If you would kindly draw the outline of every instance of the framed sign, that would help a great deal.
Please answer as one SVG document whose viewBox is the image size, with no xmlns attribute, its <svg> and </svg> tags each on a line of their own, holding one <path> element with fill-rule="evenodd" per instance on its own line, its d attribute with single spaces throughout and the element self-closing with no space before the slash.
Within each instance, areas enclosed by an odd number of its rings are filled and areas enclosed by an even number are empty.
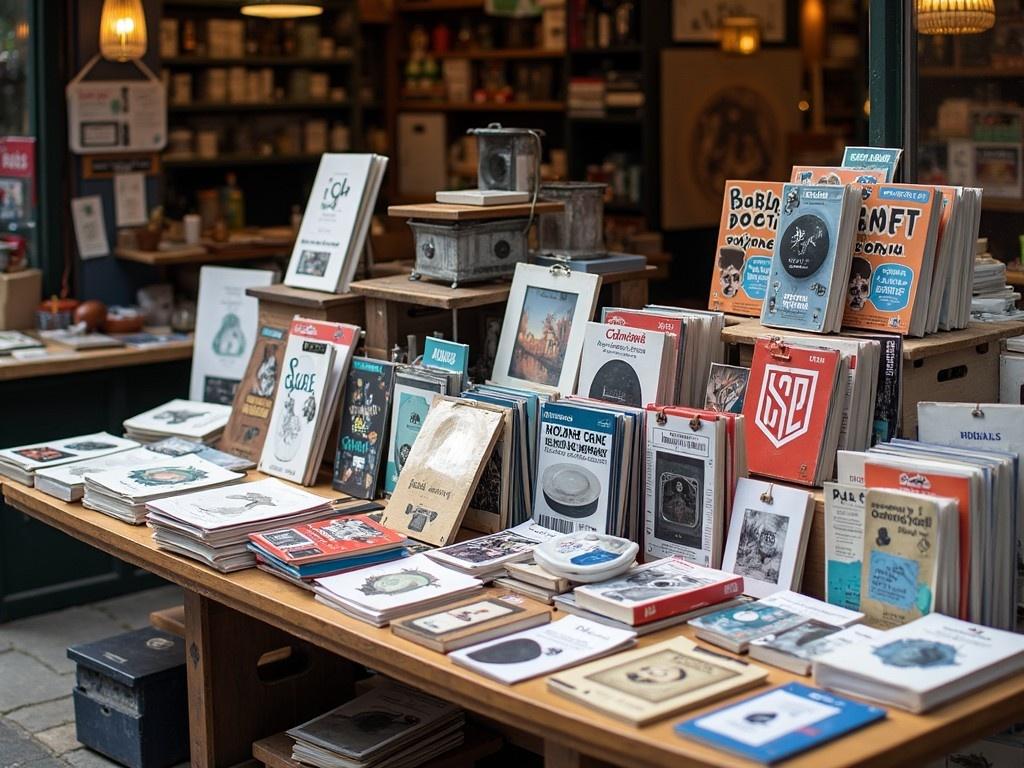
<svg viewBox="0 0 1024 768">
<path fill-rule="evenodd" d="M 672 11 L 672 36 L 674 42 L 699 43 L 717 42 L 721 23 L 726 17 L 749 16 L 760 18 L 762 27 L 762 41 L 770 43 L 786 42 L 786 0 L 673 0 Z"/>
</svg>

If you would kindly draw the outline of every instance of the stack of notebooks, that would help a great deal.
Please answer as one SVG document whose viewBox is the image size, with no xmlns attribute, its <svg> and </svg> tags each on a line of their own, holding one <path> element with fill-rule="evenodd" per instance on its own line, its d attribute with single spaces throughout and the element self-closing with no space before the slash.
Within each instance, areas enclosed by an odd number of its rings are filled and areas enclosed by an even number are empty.
<svg viewBox="0 0 1024 768">
<path fill-rule="evenodd" d="M 312 591 L 314 579 L 399 559 L 407 555 L 405 536 L 384 527 L 366 514 L 355 514 L 373 506 L 370 502 L 351 500 L 342 507 L 336 506 L 334 511 L 345 513 L 346 517 L 334 517 L 324 520 L 250 534 L 248 548 L 256 557 L 257 565 L 260 569 Z"/>
<path fill-rule="evenodd" d="M 127 451 L 138 447 L 138 443 L 132 440 L 119 438 L 104 432 L 18 446 L 0 450 L 0 475 L 4 476 L 31 487 L 35 481 L 35 474 L 38 470 L 65 465 Z"/>
<path fill-rule="evenodd" d="M 169 437 L 180 437 L 209 444 L 217 442 L 223 433 L 231 413 L 231 406 L 212 403 L 175 399 L 163 405 L 125 420 L 123 424 L 126 437 L 141 443 L 150 443 Z"/>
<path fill-rule="evenodd" d="M 385 680 L 366 693 L 334 709 L 286 732 L 294 741 L 292 761 L 318 768 L 410 768 L 432 759 L 462 744 L 465 721 L 462 710 L 451 704 L 390 680 Z"/>
<path fill-rule="evenodd" d="M 314 588 L 317 600 L 361 621 L 380 627 L 385 626 L 394 620 L 481 591 L 483 584 L 478 579 L 442 566 L 421 553 L 399 561 L 317 579 Z"/>
<path fill-rule="evenodd" d="M 495 585 L 550 605 L 560 595 L 567 593 L 573 588 L 574 584 L 564 577 L 552 573 L 540 565 L 532 562 L 512 562 L 505 566 L 505 575 L 495 579 Z"/>
<path fill-rule="evenodd" d="M 85 507 L 99 511 L 125 522 L 138 525 L 145 523 L 148 503 L 161 499 L 191 492 L 236 483 L 245 477 L 244 473 L 230 471 L 193 455 L 171 457 L 139 467 L 123 467 L 86 475 L 82 502 Z"/>
<path fill-rule="evenodd" d="M 159 547 L 202 561 L 223 573 L 253 567 L 256 563 L 255 555 L 247 549 L 249 534 L 282 526 L 314 520 L 337 513 L 330 501 L 274 479 L 264 480 L 151 500 L 147 505 L 149 526 L 154 530 L 154 540 Z"/>
<path fill-rule="evenodd" d="M 505 575 L 507 565 L 531 559 L 534 547 L 541 542 L 557 538 L 561 534 L 528 521 L 514 528 L 428 551 L 428 556 L 445 566 L 488 582 Z"/>
</svg>

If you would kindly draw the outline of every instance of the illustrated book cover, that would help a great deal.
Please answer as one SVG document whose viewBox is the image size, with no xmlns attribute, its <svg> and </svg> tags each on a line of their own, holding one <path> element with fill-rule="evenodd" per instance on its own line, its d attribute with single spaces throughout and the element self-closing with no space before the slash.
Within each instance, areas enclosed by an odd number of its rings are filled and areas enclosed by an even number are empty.
<svg viewBox="0 0 1024 768">
<path fill-rule="evenodd" d="M 668 378 L 667 362 L 668 358 L 665 333 L 611 324 L 587 322 L 576 393 L 584 397 L 634 407 L 643 407 L 651 403 L 663 404 L 666 400 L 665 386 Z"/>
<path fill-rule="evenodd" d="M 376 497 L 380 476 L 381 461 L 384 451 L 393 392 L 396 366 L 391 363 L 360 357 L 352 360 L 339 414 L 338 442 L 335 453 L 332 487 L 354 498 L 371 499 Z"/>
<path fill-rule="evenodd" d="M 249 538 L 259 549 L 288 565 L 296 566 L 323 561 L 368 554 L 399 547 L 405 542 L 406 537 L 383 526 L 366 515 L 347 515 L 251 534 Z"/>
<path fill-rule="evenodd" d="M 826 598 L 829 603 L 854 610 L 860 610 L 861 574 L 864 543 L 866 489 L 858 486 L 829 482 L 824 484 L 825 540 L 825 564 Z"/>
<path fill-rule="evenodd" d="M 392 398 L 387 459 L 384 482 L 385 493 L 392 493 L 396 487 L 399 476 L 404 467 L 433 401 L 436 395 L 446 394 L 446 384 L 443 380 L 418 376 L 414 372 L 400 369 L 396 372 Z"/>
<path fill-rule="evenodd" d="M 268 428 L 275 395 L 282 370 L 289 329 L 267 324 L 260 324 L 244 375 L 236 390 L 232 411 L 221 442 L 221 447 L 225 450 L 257 462 L 268 434 Z"/>
<path fill-rule="evenodd" d="M 894 180 L 896 170 L 902 155 L 902 148 L 861 147 L 848 146 L 844 148 L 842 164 L 843 167 L 869 171 L 878 170 L 885 174 L 884 182 L 890 183 Z"/>
</svg>

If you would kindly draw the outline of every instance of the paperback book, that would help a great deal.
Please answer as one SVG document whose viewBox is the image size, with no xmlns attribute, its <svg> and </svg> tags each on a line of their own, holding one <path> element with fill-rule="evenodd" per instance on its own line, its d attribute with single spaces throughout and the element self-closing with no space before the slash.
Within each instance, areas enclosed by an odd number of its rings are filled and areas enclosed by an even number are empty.
<svg viewBox="0 0 1024 768">
<path fill-rule="evenodd" d="M 288 329 L 270 324 L 260 324 L 246 370 L 236 391 L 231 413 L 221 444 L 224 449 L 257 462 L 265 443 L 276 390 L 283 366 Z"/>
<path fill-rule="evenodd" d="M 801 675 L 809 675 L 815 658 L 837 649 L 859 644 L 872 643 L 882 635 L 882 631 L 860 624 L 844 628 L 813 619 L 787 629 L 752 640 L 749 645 L 750 657 Z"/>
<path fill-rule="evenodd" d="M 125 437 L 141 443 L 150 443 L 169 437 L 180 437 L 211 444 L 217 441 L 223 432 L 231 413 L 231 406 L 214 403 L 208 403 L 178 399 L 174 399 L 160 406 L 127 419 L 123 423 Z"/>
<path fill-rule="evenodd" d="M 397 369 L 392 399 L 387 459 L 383 491 L 390 494 L 395 490 L 399 478 L 435 396 L 445 394 L 447 390 L 447 380 L 429 376 L 411 369 Z"/>
<path fill-rule="evenodd" d="M 894 181 L 896 169 L 902 156 L 902 148 L 859 147 L 847 146 L 844 151 L 842 167 L 864 170 L 878 170 L 885 174 L 883 181 L 888 183 Z"/>
<path fill-rule="evenodd" d="M 0 474 L 27 485 L 33 485 L 35 471 L 46 468 L 56 467 L 118 453 L 139 447 L 139 443 L 133 440 L 122 438 L 103 432 L 13 447 L 0 450 Z"/>
<path fill-rule="evenodd" d="M 668 358 L 665 334 L 659 332 L 608 324 L 589 322 L 586 327 L 577 393 L 593 399 L 637 407 L 643 407 L 652 403 L 665 403 L 667 399 L 666 389 L 670 372 L 667 367 Z"/>
<path fill-rule="evenodd" d="M 825 565 L 826 597 L 829 603 L 854 610 L 860 610 L 861 574 L 864 548 L 865 512 L 866 491 L 864 487 L 830 482 L 824 484 L 825 544 Z"/>
<path fill-rule="evenodd" d="M 821 184 L 838 185 L 855 184 L 860 185 L 882 183 L 887 181 L 885 171 L 876 170 L 827 166 L 815 166 L 795 165 L 792 170 L 790 182 L 800 184 Z"/>
<path fill-rule="evenodd" d="M 381 460 L 386 442 L 388 419 L 390 414 L 395 374 L 395 364 L 358 357 L 352 360 L 339 417 L 338 443 L 336 447 L 332 487 L 355 498 L 371 499 L 376 497 L 380 478 Z"/>
</svg>

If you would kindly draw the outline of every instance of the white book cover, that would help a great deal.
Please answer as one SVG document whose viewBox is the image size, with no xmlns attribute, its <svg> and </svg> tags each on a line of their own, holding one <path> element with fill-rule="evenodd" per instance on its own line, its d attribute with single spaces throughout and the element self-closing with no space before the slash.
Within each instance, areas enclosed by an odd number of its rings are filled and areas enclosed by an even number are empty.
<svg viewBox="0 0 1024 768">
<path fill-rule="evenodd" d="M 114 436 L 104 431 L 85 435 L 29 444 L 0 450 L 0 461 L 14 465 L 27 471 L 62 465 L 128 450 L 140 446 L 136 441 Z"/>
<path fill-rule="evenodd" d="M 837 452 L 836 467 L 836 475 L 838 484 L 864 487 L 864 466 L 867 456 L 866 452 L 845 451 L 841 450 Z"/>
<path fill-rule="evenodd" d="M 420 553 L 398 561 L 323 578 L 316 579 L 317 591 L 323 591 L 327 597 L 356 605 L 371 612 L 384 613 L 480 586 L 481 582 L 475 578 L 443 566 Z"/>
<path fill-rule="evenodd" d="M 124 429 L 139 432 L 151 432 L 200 439 L 225 427 L 231 412 L 231 404 L 226 405 L 181 399 L 174 399 L 158 407 L 124 420 Z"/>
<path fill-rule="evenodd" d="M 511 684 L 566 668 L 633 646 L 636 635 L 632 631 L 609 627 L 584 618 L 569 616 L 547 624 L 453 652 L 450 656 L 454 662 L 506 684 Z"/>
<path fill-rule="evenodd" d="M 87 475 L 121 467 L 144 466 L 162 460 L 166 455 L 141 447 L 137 447 L 90 459 L 78 461 L 58 466 L 42 468 L 36 471 L 37 483 L 42 480 L 70 487 L 82 485 Z"/>
<path fill-rule="evenodd" d="M 320 410 L 325 407 L 325 398 L 335 354 L 335 347 L 328 343 L 309 340 L 297 335 L 290 335 L 286 347 L 281 374 L 276 391 L 267 438 L 263 448 L 259 464 L 260 471 L 299 483 L 304 482 L 311 456 L 316 447 Z"/>
<path fill-rule="evenodd" d="M 661 402 L 663 376 L 667 348 L 665 334 L 661 332 L 604 323 L 588 322 L 586 327 L 576 394 L 595 399 L 628 406 L 641 407 Z"/>
<path fill-rule="evenodd" d="M 87 476 L 87 486 L 103 489 L 108 493 L 124 497 L 131 502 L 140 502 L 160 496 L 184 493 L 215 485 L 228 483 L 243 478 L 244 473 L 227 470 L 193 455 L 176 457 L 164 457 L 161 461 L 134 468 L 126 467 L 109 470 Z"/>
<path fill-rule="evenodd" d="M 802 575 L 802 568 L 814 498 L 809 492 L 780 485 L 740 477 L 737 484 L 721 569 L 744 576 L 744 593 L 758 598 L 765 597 L 777 591 L 797 588 Z"/>
<path fill-rule="evenodd" d="M 328 500 L 276 479 L 269 478 L 259 481 L 222 487 L 155 500 L 146 506 L 149 510 L 205 531 L 210 531 L 247 525 L 266 520 L 273 520 L 300 514 L 311 509 L 328 504 Z"/>
<path fill-rule="evenodd" d="M 797 614 L 835 626 L 845 627 L 860 623 L 865 616 L 862 612 L 854 611 L 838 606 L 795 592 L 786 590 L 777 592 L 758 601 L 761 604 L 784 609 Z"/>
<path fill-rule="evenodd" d="M 0 331 L 0 355 L 4 355 L 9 353 L 14 350 L 40 348 L 44 346 L 41 341 L 20 331 L 12 330 Z"/>
<path fill-rule="evenodd" d="M 361 216 L 365 214 L 367 193 L 371 183 L 371 172 L 374 158 L 372 154 L 336 153 L 325 153 L 321 159 L 297 236 L 284 282 L 288 286 L 331 292 L 337 291 L 347 261 L 362 244 L 356 242 Z"/>
<path fill-rule="evenodd" d="M 700 419 L 698 428 L 694 430 L 692 419 L 678 414 L 649 411 L 645 412 L 646 434 L 646 482 L 643 544 L 645 561 L 676 555 L 701 566 L 718 567 L 721 563 L 725 496 L 725 421 Z"/>
<path fill-rule="evenodd" d="M 191 400 L 232 405 L 235 389 L 245 373 L 254 344 L 257 330 L 258 300 L 246 294 L 246 288 L 271 285 L 274 276 L 272 271 L 265 270 L 232 268 L 206 265 L 201 268 L 200 273 L 189 396 Z"/>
<path fill-rule="evenodd" d="M 865 487 L 828 482 L 824 484 L 825 543 L 825 593 L 828 603 L 859 611 L 865 522 L 865 500 L 866 492 Z"/>
<path fill-rule="evenodd" d="M 1008 353 L 1001 353 L 1000 358 L 1000 368 L 999 377 L 1000 391 L 999 400 L 1001 404 L 1008 404 L 1017 405 L 1024 404 L 1024 355 Z"/>
</svg>

